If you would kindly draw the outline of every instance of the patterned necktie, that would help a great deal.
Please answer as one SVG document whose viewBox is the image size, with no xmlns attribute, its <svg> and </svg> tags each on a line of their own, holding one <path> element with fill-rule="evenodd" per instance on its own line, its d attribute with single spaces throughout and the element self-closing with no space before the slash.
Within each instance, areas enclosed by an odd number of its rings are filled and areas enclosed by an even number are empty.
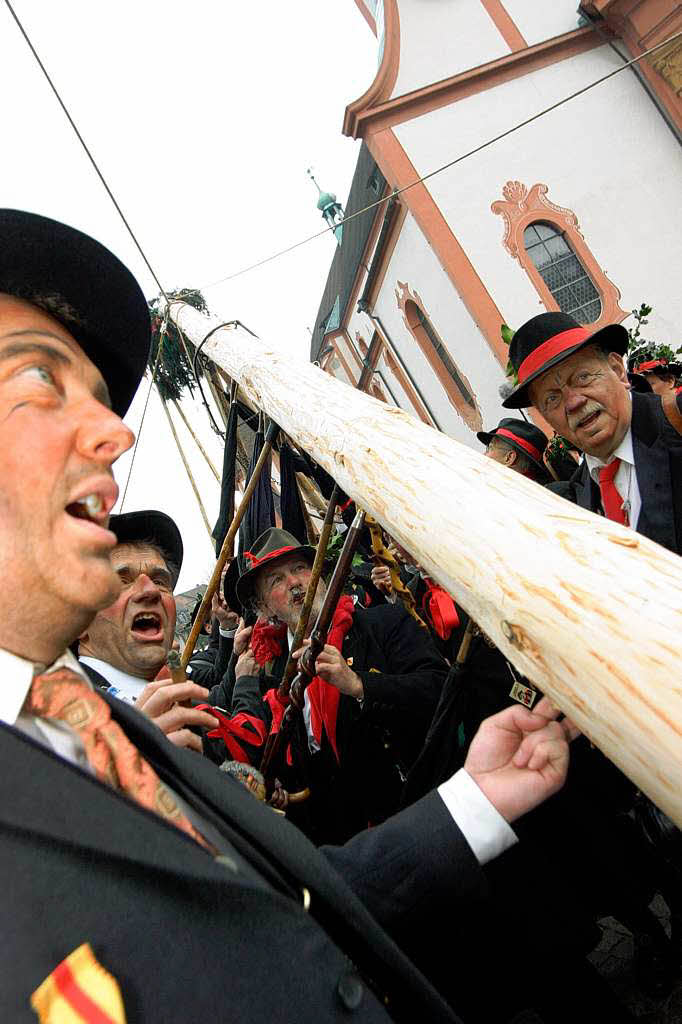
<svg viewBox="0 0 682 1024">
<path fill-rule="evenodd" d="M 604 511 L 607 518 L 626 526 L 630 525 L 628 516 L 623 507 L 623 499 L 616 487 L 614 480 L 621 463 L 621 459 L 617 458 L 607 465 L 599 470 L 599 484 Z"/>
<path fill-rule="evenodd" d="M 26 712 L 48 720 L 62 721 L 76 731 L 83 743 L 88 761 L 98 779 L 116 789 L 124 791 L 131 799 L 178 827 L 205 848 L 210 849 L 209 845 L 181 810 L 174 796 L 112 718 L 108 704 L 90 688 L 86 681 L 72 669 L 61 668 L 51 672 L 35 676 L 23 708 Z"/>
</svg>

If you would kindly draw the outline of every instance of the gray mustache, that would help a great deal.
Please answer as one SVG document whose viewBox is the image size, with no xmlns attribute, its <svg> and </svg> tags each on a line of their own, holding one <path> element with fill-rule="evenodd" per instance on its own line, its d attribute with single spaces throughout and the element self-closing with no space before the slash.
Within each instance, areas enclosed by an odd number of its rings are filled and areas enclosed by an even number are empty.
<svg viewBox="0 0 682 1024">
<path fill-rule="evenodd" d="M 578 425 L 578 424 L 594 413 L 597 412 L 603 411 L 603 405 L 595 400 L 590 400 L 585 407 L 584 405 L 579 412 L 571 416 L 567 417 L 569 426 L 574 431 Z"/>
</svg>

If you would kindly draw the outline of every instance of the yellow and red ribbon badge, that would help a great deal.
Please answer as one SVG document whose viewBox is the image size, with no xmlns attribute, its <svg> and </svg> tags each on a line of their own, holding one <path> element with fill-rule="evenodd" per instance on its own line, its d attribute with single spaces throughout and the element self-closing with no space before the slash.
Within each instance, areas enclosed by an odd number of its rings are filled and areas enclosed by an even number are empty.
<svg viewBox="0 0 682 1024">
<path fill-rule="evenodd" d="M 118 983 L 97 961 L 89 944 L 85 942 L 58 965 L 31 996 L 31 1004 L 42 1024 L 126 1024 L 125 1012 Z"/>
</svg>

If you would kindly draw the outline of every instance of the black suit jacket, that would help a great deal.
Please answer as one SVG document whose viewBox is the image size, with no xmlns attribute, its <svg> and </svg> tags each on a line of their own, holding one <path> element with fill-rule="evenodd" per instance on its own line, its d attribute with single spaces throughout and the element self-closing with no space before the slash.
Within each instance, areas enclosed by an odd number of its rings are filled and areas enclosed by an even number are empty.
<svg viewBox="0 0 682 1024">
<path fill-rule="evenodd" d="M 438 935 L 437 922 L 449 925 L 483 894 L 482 874 L 469 848 L 436 793 L 341 848 L 318 851 L 299 832 L 202 757 L 172 745 L 139 712 L 104 693 L 114 717 L 159 775 L 225 837 L 230 853 L 215 859 L 179 830 L 13 728 L 0 725 L 0 871 L 4 881 L 0 913 L 0 1020 L 34 1024 L 29 996 L 62 959 L 82 943 L 90 942 L 99 961 L 119 980 L 129 1022 L 233 1022 L 346 1020 L 351 1006 L 358 1021 L 414 1020 L 451 1021 L 456 1018 L 387 934 L 406 944 L 417 935 L 428 956 L 427 935 Z M 310 893 L 310 910 L 304 910 L 304 889 Z"/>
<path fill-rule="evenodd" d="M 632 393 L 632 435 L 636 474 L 642 502 L 636 531 L 678 554 L 682 554 L 682 438 L 665 417 L 659 395 Z M 549 489 L 596 513 L 602 511 L 599 487 L 591 478 L 587 465 L 584 461 L 569 481 L 548 485 Z M 677 405 L 682 413 L 682 395 L 677 395 Z"/>
</svg>

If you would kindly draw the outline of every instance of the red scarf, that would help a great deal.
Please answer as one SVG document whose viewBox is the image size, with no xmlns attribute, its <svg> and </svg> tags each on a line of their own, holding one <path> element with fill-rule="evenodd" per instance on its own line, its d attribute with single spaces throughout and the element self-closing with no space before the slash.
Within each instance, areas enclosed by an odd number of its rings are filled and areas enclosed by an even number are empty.
<svg viewBox="0 0 682 1024">
<path fill-rule="evenodd" d="M 424 582 L 427 588 L 422 599 L 422 608 L 431 622 L 433 628 L 439 637 L 445 641 L 449 639 L 453 629 L 459 625 L 459 618 L 454 601 L 448 593 L 429 578 L 425 578 Z"/>
<path fill-rule="evenodd" d="M 229 718 L 211 706 L 199 705 L 201 709 L 207 711 L 219 720 L 216 729 L 207 734 L 211 738 L 222 738 L 233 759 L 248 763 L 250 759 L 239 741 L 246 742 L 252 746 L 261 746 L 265 740 L 265 726 L 257 717 L 242 713 Z M 323 727 L 338 761 L 336 725 L 340 692 L 338 688 L 316 675 L 307 688 L 311 713 L 311 726 L 314 738 L 321 745 Z M 345 637 L 353 622 L 354 600 L 350 595 L 343 595 L 337 605 L 326 641 L 340 651 Z M 286 705 L 280 701 L 275 687 L 265 693 L 263 700 L 270 706 L 272 717 L 270 733 L 275 735 L 279 730 Z M 275 653 L 271 646 L 266 653 L 266 643 L 269 637 L 279 643 L 281 638 L 276 628 L 264 623 L 270 629 L 261 631 L 264 641 L 261 652 L 267 662 Z M 291 751 L 287 748 L 287 762 L 291 765 Z"/>
<path fill-rule="evenodd" d="M 254 625 L 251 636 L 250 646 L 256 662 L 262 667 L 269 661 L 282 653 L 287 634 L 287 628 L 285 623 L 273 624 L 265 619 L 259 619 Z"/>
</svg>

